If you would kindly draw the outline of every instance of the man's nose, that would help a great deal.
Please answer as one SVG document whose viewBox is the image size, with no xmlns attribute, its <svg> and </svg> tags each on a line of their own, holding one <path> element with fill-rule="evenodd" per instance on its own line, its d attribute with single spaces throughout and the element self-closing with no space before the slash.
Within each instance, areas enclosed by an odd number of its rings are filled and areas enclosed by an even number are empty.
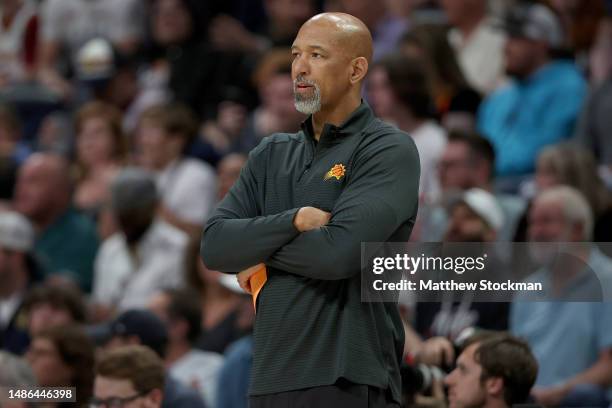
<svg viewBox="0 0 612 408">
<path fill-rule="evenodd" d="M 309 68 L 308 64 L 305 59 L 304 56 L 297 56 L 294 60 L 292 65 L 293 77 L 294 78 L 296 78 L 301 75 L 307 75 L 309 72 Z"/>
</svg>

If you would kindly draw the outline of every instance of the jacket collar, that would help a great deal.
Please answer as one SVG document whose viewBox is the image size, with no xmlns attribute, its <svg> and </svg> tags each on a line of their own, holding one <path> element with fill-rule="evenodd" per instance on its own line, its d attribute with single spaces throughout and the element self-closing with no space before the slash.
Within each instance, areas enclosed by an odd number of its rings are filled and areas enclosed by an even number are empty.
<svg viewBox="0 0 612 408">
<path fill-rule="evenodd" d="M 358 108 L 353 111 L 349 116 L 341 125 L 337 126 L 327 123 L 324 125 L 319 142 L 320 141 L 324 144 L 332 142 L 337 139 L 347 136 L 355 134 L 363 130 L 374 118 L 373 112 L 367 102 L 362 100 Z M 301 128 L 305 135 L 314 140 L 314 132 L 312 124 L 312 114 L 305 121 L 301 123 Z"/>
</svg>

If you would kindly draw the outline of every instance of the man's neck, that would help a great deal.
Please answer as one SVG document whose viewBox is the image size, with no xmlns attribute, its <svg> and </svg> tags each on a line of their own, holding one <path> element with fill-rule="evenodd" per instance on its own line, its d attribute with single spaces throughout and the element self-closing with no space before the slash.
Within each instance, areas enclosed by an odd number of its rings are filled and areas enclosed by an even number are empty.
<svg viewBox="0 0 612 408">
<path fill-rule="evenodd" d="M 337 126 L 341 125 L 361 104 L 361 99 L 359 95 L 357 96 L 350 96 L 342 103 L 334 107 L 322 110 L 313 114 L 312 117 L 312 123 L 315 140 L 319 141 L 323 128 L 325 124 L 331 124 Z"/>
</svg>

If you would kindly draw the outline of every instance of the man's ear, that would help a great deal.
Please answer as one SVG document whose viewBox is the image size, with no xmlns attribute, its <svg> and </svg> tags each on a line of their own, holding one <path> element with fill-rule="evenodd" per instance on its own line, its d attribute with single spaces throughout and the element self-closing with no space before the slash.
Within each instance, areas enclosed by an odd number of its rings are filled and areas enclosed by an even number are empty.
<svg viewBox="0 0 612 408">
<path fill-rule="evenodd" d="M 351 61 L 351 74 L 350 78 L 351 84 L 356 84 L 363 80 L 367 73 L 369 65 L 367 59 L 364 57 L 357 57 Z"/>
<path fill-rule="evenodd" d="M 496 397 L 504 399 L 503 398 L 504 386 L 504 382 L 503 378 L 499 377 L 489 377 L 485 382 L 485 387 L 487 394 Z"/>
<path fill-rule="evenodd" d="M 154 389 L 148 393 L 145 397 L 145 401 L 146 405 L 147 408 L 156 408 L 161 407 L 161 405 L 163 398 L 163 394 L 161 390 L 159 389 Z"/>
</svg>

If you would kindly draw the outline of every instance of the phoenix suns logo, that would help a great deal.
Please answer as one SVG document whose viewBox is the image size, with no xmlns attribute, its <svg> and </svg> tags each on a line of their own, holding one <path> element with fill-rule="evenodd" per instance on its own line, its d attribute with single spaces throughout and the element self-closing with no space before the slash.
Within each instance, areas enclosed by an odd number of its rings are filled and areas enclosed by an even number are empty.
<svg viewBox="0 0 612 408">
<path fill-rule="evenodd" d="M 324 175 L 324 180 L 328 180 L 332 178 L 337 178 L 335 179 L 340 180 L 345 174 L 345 170 L 346 172 L 345 166 L 342 164 L 336 164 Z"/>
</svg>

